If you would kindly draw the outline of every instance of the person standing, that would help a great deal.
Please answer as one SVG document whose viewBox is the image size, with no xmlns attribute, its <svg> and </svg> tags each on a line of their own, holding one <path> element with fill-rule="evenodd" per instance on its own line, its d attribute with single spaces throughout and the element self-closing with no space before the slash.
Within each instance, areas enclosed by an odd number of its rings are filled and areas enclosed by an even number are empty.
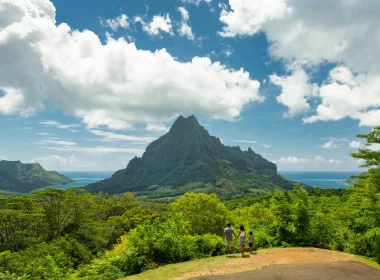
<svg viewBox="0 0 380 280">
<path fill-rule="evenodd" d="M 253 250 L 254 240 L 253 232 L 251 231 L 249 232 L 248 241 L 250 250 L 250 254 L 253 254 Z"/>
<path fill-rule="evenodd" d="M 231 228 L 231 224 L 229 222 L 224 230 L 223 240 L 225 241 L 227 250 L 227 254 L 230 254 L 234 252 L 233 235 L 236 239 L 236 235 L 233 228 Z"/>
<path fill-rule="evenodd" d="M 243 258 L 244 256 L 245 247 L 246 239 L 246 233 L 243 225 L 241 225 L 240 228 L 240 230 L 236 238 L 236 239 L 240 238 L 241 255 Z"/>
</svg>

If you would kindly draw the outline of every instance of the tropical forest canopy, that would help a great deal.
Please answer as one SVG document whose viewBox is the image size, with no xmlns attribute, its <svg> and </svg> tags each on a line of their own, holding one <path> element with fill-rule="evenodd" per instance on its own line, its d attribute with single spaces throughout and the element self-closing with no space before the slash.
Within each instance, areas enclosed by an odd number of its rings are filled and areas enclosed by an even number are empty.
<svg viewBox="0 0 380 280">
<path fill-rule="evenodd" d="M 223 229 L 228 221 L 236 228 L 241 224 L 255 233 L 255 248 L 301 246 L 324 248 L 357 254 L 373 259 L 380 264 L 380 152 L 374 149 L 374 145 L 380 144 L 380 127 L 376 127 L 370 134 L 358 136 L 367 141 L 367 148 L 358 150 L 353 156 L 364 161 L 364 167 L 370 167 L 368 171 L 357 177 L 352 186 L 345 190 L 306 190 L 297 184 L 291 191 L 278 190 L 264 196 L 243 198 L 222 202 L 216 194 L 186 193 L 171 204 L 137 200 L 130 191 L 120 195 L 111 195 L 100 193 L 93 194 L 81 189 L 60 190 L 51 188 L 35 191 L 30 195 L 11 197 L 0 196 L 0 279 L 116 279 L 160 266 L 165 264 L 224 254 L 225 250 L 222 240 Z"/>
</svg>

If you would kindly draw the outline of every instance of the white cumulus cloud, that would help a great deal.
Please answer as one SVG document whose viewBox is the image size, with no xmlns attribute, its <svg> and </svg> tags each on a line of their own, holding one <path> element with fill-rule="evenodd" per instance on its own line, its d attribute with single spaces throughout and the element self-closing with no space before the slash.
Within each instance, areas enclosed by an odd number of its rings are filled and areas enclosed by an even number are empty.
<svg viewBox="0 0 380 280">
<path fill-rule="evenodd" d="M 177 31 L 178 32 L 180 36 L 185 37 L 190 40 L 194 40 L 195 38 L 194 33 L 193 35 L 192 28 L 189 26 L 188 22 L 190 17 L 189 16 L 189 12 L 183 7 L 179 7 L 178 10 L 181 14 L 182 18 L 181 24 Z"/>
<path fill-rule="evenodd" d="M 273 160 L 271 161 L 277 164 L 299 164 L 308 163 L 311 167 L 311 165 L 330 164 L 340 164 L 341 160 L 332 159 L 328 159 L 322 156 L 318 155 L 311 160 L 309 158 L 305 158 L 294 156 L 283 157 L 277 160 Z"/>
<path fill-rule="evenodd" d="M 167 133 L 169 131 L 169 127 L 166 126 L 162 124 L 147 124 L 146 129 L 148 131 L 158 133 Z"/>
<path fill-rule="evenodd" d="M 112 19 L 105 19 L 104 21 L 102 18 L 100 22 L 102 26 L 109 27 L 114 31 L 116 32 L 119 28 L 128 28 L 129 26 L 128 17 L 124 14 L 122 14 L 117 17 Z"/>
<path fill-rule="evenodd" d="M 220 17 L 220 21 L 225 25 L 220 35 L 224 37 L 234 37 L 240 35 L 252 35 L 260 31 L 265 23 L 282 18 L 292 13 L 291 10 L 286 4 L 285 0 L 229 0 L 230 11 L 227 6 L 222 5 L 222 11 Z"/>
<path fill-rule="evenodd" d="M 283 157 L 277 160 L 273 160 L 274 163 L 281 164 L 298 164 L 305 163 L 311 161 L 307 158 L 301 158 L 293 156 L 289 156 L 287 157 Z"/>
<path fill-rule="evenodd" d="M 145 143 L 150 143 L 158 138 L 154 137 L 149 137 L 130 135 L 120 134 L 106 131 L 96 130 L 88 130 L 93 134 L 101 137 L 101 141 L 106 142 L 112 142 L 129 141 Z"/>
<path fill-rule="evenodd" d="M 317 113 L 310 117 L 304 118 L 304 123 L 312 123 L 318 121 L 331 121 L 338 120 L 349 117 L 360 121 L 360 125 L 365 126 L 374 126 L 380 123 L 380 95 L 380 74 L 359 74 L 355 76 L 347 67 L 337 67 L 330 71 L 329 81 L 320 87 L 320 96 L 322 103 L 317 108 Z"/>
<path fill-rule="evenodd" d="M 167 33 L 171 35 L 175 35 L 174 34 L 172 30 L 172 24 L 169 13 L 164 16 L 158 15 L 153 16 L 153 18 L 150 23 L 145 22 L 145 21 L 142 17 L 138 16 L 135 17 L 135 22 L 137 23 L 141 23 L 143 30 L 149 34 L 149 35 L 154 36 L 160 35 L 161 32 Z"/>
<path fill-rule="evenodd" d="M 67 169 L 74 168 L 76 163 L 76 158 L 73 154 L 69 157 L 64 157 L 57 155 L 53 155 L 49 156 L 43 157 L 38 157 L 32 160 L 31 162 L 36 163 L 38 163 L 46 169 L 48 170 L 52 170 Z"/>
<path fill-rule="evenodd" d="M 331 140 L 327 142 L 321 147 L 326 148 L 340 148 L 340 144 L 334 141 L 335 140 Z"/>
<path fill-rule="evenodd" d="M 378 18 L 380 11 L 380 2 L 376 0 L 349 0 L 333 1 L 325 0 L 315 1 L 293 0 L 228 0 L 229 5 L 223 5 L 219 20 L 225 25 L 219 34 L 226 37 L 245 36 L 253 36 L 260 32 L 264 32 L 269 42 L 269 53 L 274 57 L 280 59 L 289 64 L 295 61 L 300 62 L 305 62 L 305 67 L 314 71 L 322 64 L 326 62 L 339 65 L 331 71 L 329 78 L 320 85 L 317 113 L 304 119 L 305 124 L 320 121 L 335 121 L 347 118 L 358 120 L 361 126 L 374 126 L 380 123 L 380 46 L 380 41 L 377 35 L 380 31 L 380 22 Z M 308 111 L 310 107 L 308 100 L 311 85 L 308 78 L 303 75 L 296 76 L 293 72 L 289 77 L 282 77 L 278 81 L 285 83 L 293 79 L 292 85 L 298 85 L 295 93 L 283 90 L 277 101 L 289 107 L 289 113 L 299 114 Z"/>
<path fill-rule="evenodd" d="M 4 89 L 12 89 L 11 97 L 8 90 L 6 94 L 0 97 L 0 114 L 21 114 L 28 115 L 36 111 L 43 110 L 47 105 L 82 120 L 84 124 L 93 129 L 99 126 L 107 126 L 111 129 L 130 129 L 137 123 L 146 124 L 170 121 L 179 114 L 198 114 L 217 119 L 232 120 L 238 118 L 244 106 L 251 102 L 264 101 L 259 92 L 260 83 L 250 78 L 250 74 L 242 69 L 238 70 L 231 69 L 218 62 L 213 62 L 207 57 L 194 57 L 191 61 L 182 62 L 173 57 L 164 49 L 153 52 L 138 49 L 134 43 L 129 43 L 123 38 L 115 39 L 109 36 L 104 44 L 94 32 L 87 30 L 81 31 L 73 30 L 65 23 L 56 26 L 54 5 L 49 0 L 2 0 L 0 12 L 0 88 Z M 163 18 L 146 25 L 146 29 L 153 33 L 160 32 L 164 29 L 171 33 L 167 19 Z M 13 63 L 16 56 L 18 63 Z"/>
<path fill-rule="evenodd" d="M 352 148 L 356 148 L 354 149 L 360 148 L 362 143 L 360 142 L 362 141 L 353 141 L 349 143 L 349 147 Z"/>
<path fill-rule="evenodd" d="M 380 10 L 380 3 L 376 0 L 352 0 L 333 1 L 325 0 L 315 1 L 293 0 L 228 0 L 230 8 L 225 7 L 220 16 L 220 21 L 225 25 L 221 33 L 222 36 L 253 35 L 261 31 L 266 33 L 269 42 L 271 42 L 270 51 L 272 55 L 289 60 L 307 61 L 316 64 L 326 61 L 343 62 L 350 68 L 360 71 L 375 69 L 380 70 L 380 64 L 377 59 L 380 54 L 380 42 L 375 35 L 380 31 L 380 22 L 377 17 Z"/>
<path fill-rule="evenodd" d="M 318 95 L 318 86 L 315 84 L 310 84 L 308 76 L 304 70 L 297 65 L 290 76 L 280 77 L 275 74 L 270 76 L 270 81 L 274 84 L 282 88 L 281 94 L 276 98 L 278 103 L 280 103 L 288 107 L 289 111 L 284 116 L 293 117 L 310 109 L 308 101 L 311 97 Z"/>
<path fill-rule="evenodd" d="M 380 151 L 380 144 L 374 143 L 375 144 L 370 144 L 367 148 L 373 151 Z"/>
<path fill-rule="evenodd" d="M 342 162 L 340 160 L 332 159 L 328 159 L 322 156 L 316 155 L 318 156 L 315 156 L 314 160 L 316 164 L 321 164 L 319 163 L 326 164 L 338 164 Z"/>
<path fill-rule="evenodd" d="M 357 162 L 358 166 L 360 167 L 360 166 L 365 164 L 366 162 L 366 160 L 364 159 L 358 159 Z"/>
<path fill-rule="evenodd" d="M 22 116 L 27 117 L 35 113 L 36 109 L 42 105 L 38 104 L 35 104 L 35 107 L 29 107 L 23 95 L 19 89 L 11 87 L 0 87 L 0 93 L 3 92 L 3 96 L 0 99 L 0 113 L 6 115 L 10 115 L 18 113 Z"/>
<path fill-rule="evenodd" d="M 346 138 L 320 138 L 323 140 L 328 140 L 324 145 L 323 143 L 322 148 L 339 148 L 345 144 L 347 142 L 349 142 L 350 141 Z"/>
<path fill-rule="evenodd" d="M 208 4 L 212 2 L 212 0 L 179 0 L 182 2 L 188 4 L 194 4 L 198 6 L 201 2 L 203 2 L 208 3 Z"/>
<path fill-rule="evenodd" d="M 8 158 L 4 156 L 0 156 L 0 160 L 8 160 Z"/>
</svg>

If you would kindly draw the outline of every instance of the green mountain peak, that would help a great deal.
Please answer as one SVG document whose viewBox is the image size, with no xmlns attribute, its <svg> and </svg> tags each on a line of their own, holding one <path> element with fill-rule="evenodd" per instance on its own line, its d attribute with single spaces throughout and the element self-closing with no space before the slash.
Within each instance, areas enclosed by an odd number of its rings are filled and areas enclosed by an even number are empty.
<svg viewBox="0 0 380 280">
<path fill-rule="evenodd" d="M 241 188 L 249 192 L 253 189 L 259 189 L 272 190 L 276 188 L 291 189 L 293 184 L 277 175 L 277 166 L 257 154 L 250 148 L 246 151 L 242 151 L 239 147 L 224 146 L 218 138 L 211 136 L 205 128 L 201 126 L 195 116 L 184 117 L 180 115 L 167 133 L 148 145 L 141 158 L 137 157 L 133 158 L 124 170 L 117 171 L 111 178 L 97 183 L 91 184 L 86 187 L 88 191 L 102 191 L 110 193 L 120 193 L 128 191 L 140 192 L 149 190 L 153 186 L 168 186 L 175 189 L 190 183 L 199 182 L 215 188 L 223 188 L 223 184 L 229 184 L 236 188 Z"/>
<path fill-rule="evenodd" d="M 177 136 L 186 135 L 199 131 L 197 132 L 203 133 L 202 129 L 206 132 L 203 127 L 199 124 L 196 118 L 192 115 L 187 118 L 182 117 L 184 116 L 179 116 L 170 129 L 169 134 L 170 132 L 173 136 Z"/>
</svg>

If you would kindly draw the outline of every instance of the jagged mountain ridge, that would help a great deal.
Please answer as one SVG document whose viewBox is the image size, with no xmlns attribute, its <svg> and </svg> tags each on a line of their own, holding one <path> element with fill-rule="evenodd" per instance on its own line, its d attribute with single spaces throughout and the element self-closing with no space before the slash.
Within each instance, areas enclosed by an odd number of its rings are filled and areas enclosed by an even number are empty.
<svg viewBox="0 0 380 280">
<path fill-rule="evenodd" d="M 198 123 L 197 119 L 193 116 L 186 118 L 180 116 L 174 123 L 169 132 L 147 146 L 146 150 L 141 158 L 135 157 L 129 163 L 126 169 L 117 171 L 111 178 L 87 186 L 86 189 L 90 191 L 103 191 L 109 193 L 119 193 L 127 191 L 143 191 L 154 185 L 179 187 L 192 182 L 200 182 L 209 183 L 217 187 L 226 181 L 235 186 L 243 185 L 247 188 L 258 188 L 273 189 L 277 188 L 288 189 L 292 188 L 293 184 L 277 174 L 277 166 L 257 154 L 250 148 L 246 151 L 242 151 L 239 147 L 224 146 L 218 138 L 211 136 L 205 128 Z"/>
<path fill-rule="evenodd" d="M 36 163 L 24 164 L 19 161 L 8 161 L 2 160 L 0 163 L 0 189 L 9 191 L 22 192 L 28 192 L 34 189 L 46 186 L 60 184 L 66 184 L 71 183 L 75 181 L 65 176 L 60 174 L 55 171 L 46 171 L 40 164 Z"/>
</svg>

